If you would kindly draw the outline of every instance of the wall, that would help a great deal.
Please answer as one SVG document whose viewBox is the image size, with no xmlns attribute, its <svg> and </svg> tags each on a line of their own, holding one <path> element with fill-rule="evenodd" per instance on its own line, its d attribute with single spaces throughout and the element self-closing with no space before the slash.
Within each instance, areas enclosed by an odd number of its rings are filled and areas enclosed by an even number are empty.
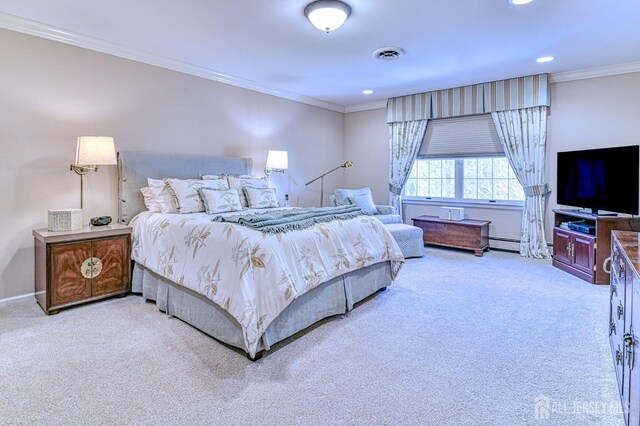
<svg viewBox="0 0 640 426">
<path fill-rule="evenodd" d="M 614 76 L 551 84 L 551 105 L 548 124 L 547 173 L 549 185 L 554 189 L 556 184 L 556 154 L 561 151 L 640 144 L 640 72 Z M 371 186 L 376 202 L 387 202 L 388 150 L 388 134 L 385 109 L 346 113 L 345 122 L 345 154 L 356 164 L 362 164 L 366 166 L 344 176 L 347 187 Z M 469 218 L 491 220 L 490 233 L 492 237 L 519 239 L 521 211 L 513 210 L 466 207 L 466 213 Z M 438 207 L 405 203 L 404 210 L 405 222 L 411 223 L 411 218 L 423 214 L 437 215 Z M 552 241 L 553 208 L 558 208 L 553 191 L 549 197 L 546 217 L 548 242 Z M 512 244 L 492 242 L 493 247 L 511 249 L 518 248 Z"/>
<path fill-rule="evenodd" d="M 284 175 L 277 173 L 271 178 L 281 196 L 288 191 L 293 206 L 317 204 L 319 197 L 319 184 L 305 190 L 304 183 L 343 161 L 344 118 L 343 114 L 135 62 L 5 30 L 0 30 L 0 49 L 3 58 L 0 70 L 0 175 L 3 205 L 0 210 L 0 299 L 33 292 L 33 254 L 32 229 L 46 227 L 47 209 L 79 207 L 79 177 L 68 169 L 74 158 L 76 138 L 81 135 L 114 136 L 117 150 L 140 150 L 246 156 L 254 158 L 254 173 L 262 173 L 268 149 L 289 150 L 290 168 Z M 107 214 L 116 217 L 117 174 L 115 166 L 104 166 L 97 172 L 85 176 L 85 223 L 92 216 Z M 328 194 L 343 183 L 344 171 L 338 171 L 327 178 L 325 190 Z"/>
</svg>

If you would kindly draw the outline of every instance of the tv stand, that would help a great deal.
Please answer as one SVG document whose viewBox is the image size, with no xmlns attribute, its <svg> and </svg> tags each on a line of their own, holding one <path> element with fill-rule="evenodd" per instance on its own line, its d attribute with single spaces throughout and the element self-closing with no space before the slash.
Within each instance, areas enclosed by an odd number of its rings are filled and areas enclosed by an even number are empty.
<svg viewBox="0 0 640 426">
<path fill-rule="evenodd" d="M 611 230 L 640 231 L 640 218 L 622 217 L 589 213 L 581 210 L 555 209 L 554 214 L 553 245 L 553 266 L 563 270 L 588 282 L 595 284 L 609 284 L 610 279 L 609 274 L 604 271 L 603 266 L 604 260 L 609 256 L 611 249 Z M 581 221 L 595 226 L 595 234 L 589 234 L 571 230 L 561 227 L 562 222 Z"/>
</svg>

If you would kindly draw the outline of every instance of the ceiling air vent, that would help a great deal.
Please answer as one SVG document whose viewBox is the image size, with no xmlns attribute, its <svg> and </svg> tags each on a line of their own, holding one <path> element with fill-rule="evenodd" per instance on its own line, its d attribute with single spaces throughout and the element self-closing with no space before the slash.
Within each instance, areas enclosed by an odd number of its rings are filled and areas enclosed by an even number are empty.
<svg viewBox="0 0 640 426">
<path fill-rule="evenodd" d="M 398 47 L 383 47 L 378 49 L 377 49 L 372 52 L 372 56 L 376 59 L 383 61 L 391 61 L 396 60 L 404 54 L 404 50 Z"/>
</svg>

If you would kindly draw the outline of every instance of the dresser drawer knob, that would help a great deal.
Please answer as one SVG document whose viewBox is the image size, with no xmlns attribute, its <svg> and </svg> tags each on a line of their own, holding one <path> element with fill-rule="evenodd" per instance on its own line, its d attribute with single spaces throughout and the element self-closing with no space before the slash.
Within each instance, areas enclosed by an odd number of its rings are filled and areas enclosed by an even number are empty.
<svg viewBox="0 0 640 426">
<path fill-rule="evenodd" d="M 623 337 L 623 340 L 625 344 L 626 348 L 626 354 L 627 364 L 630 369 L 633 369 L 634 363 L 634 352 L 633 347 L 635 343 L 633 336 L 631 333 L 625 333 Z"/>
<path fill-rule="evenodd" d="M 617 317 L 619 321 L 622 317 L 624 313 L 624 308 L 621 302 L 620 303 L 617 308 Z"/>
</svg>

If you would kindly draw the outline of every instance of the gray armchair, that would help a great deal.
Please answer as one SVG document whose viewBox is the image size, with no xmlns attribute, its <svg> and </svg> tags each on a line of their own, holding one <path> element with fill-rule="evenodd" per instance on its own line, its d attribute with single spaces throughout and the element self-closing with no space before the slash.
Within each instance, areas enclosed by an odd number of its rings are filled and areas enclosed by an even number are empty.
<svg viewBox="0 0 640 426">
<path fill-rule="evenodd" d="M 398 215 L 394 207 L 390 205 L 377 205 L 376 203 L 375 207 L 378 212 L 374 216 L 384 224 L 402 223 L 400 215 Z M 348 197 L 344 196 L 352 192 L 356 193 L 359 191 L 371 193 L 369 188 L 363 188 L 359 190 L 341 189 L 336 189 L 334 194 L 330 195 L 330 206 L 337 206 L 337 199 L 343 200 L 340 205 L 349 204 L 348 200 L 344 201 Z"/>
</svg>

